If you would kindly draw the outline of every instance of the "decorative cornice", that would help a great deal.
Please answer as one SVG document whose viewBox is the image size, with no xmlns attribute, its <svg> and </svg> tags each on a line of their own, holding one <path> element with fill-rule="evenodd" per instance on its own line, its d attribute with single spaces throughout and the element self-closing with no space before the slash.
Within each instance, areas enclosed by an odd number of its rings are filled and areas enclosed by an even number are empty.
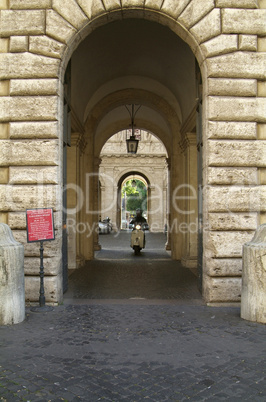
<svg viewBox="0 0 266 402">
<path fill-rule="evenodd" d="M 196 146 L 197 142 L 196 141 L 196 133 L 185 133 L 182 138 L 180 142 L 179 143 L 180 149 L 181 147 L 181 152 L 183 153 L 191 146 Z"/>
<path fill-rule="evenodd" d="M 81 154 L 83 153 L 86 147 L 87 143 L 85 139 L 84 134 L 83 134 L 79 132 L 73 132 L 75 133 L 71 133 L 71 146 L 75 146 L 80 149 L 79 150 Z"/>
<path fill-rule="evenodd" d="M 165 154 L 143 154 L 137 155 L 139 154 L 134 155 L 124 154 L 101 154 L 100 156 L 102 159 L 107 158 L 105 159 L 118 158 L 135 158 L 140 159 L 147 158 L 151 159 L 153 158 L 166 159 L 166 158 Z"/>
</svg>

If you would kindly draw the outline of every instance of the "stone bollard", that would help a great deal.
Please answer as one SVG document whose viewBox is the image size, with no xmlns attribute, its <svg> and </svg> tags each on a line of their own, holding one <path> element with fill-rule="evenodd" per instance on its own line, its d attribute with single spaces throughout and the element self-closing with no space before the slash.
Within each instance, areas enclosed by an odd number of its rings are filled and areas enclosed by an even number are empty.
<svg viewBox="0 0 266 402">
<path fill-rule="evenodd" d="M 0 223 L 0 325 L 8 325 L 22 322 L 25 318 L 25 296 L 24 273 L 24 249 L 23 245 L 14 240 L 13 235 L 9 226 L 3 223 Z"/>
<path fill-rule="evenodd" d="M 262 224 L 257 230 L 252 240 L 243 246 L 243 262 L 242 283 L 241 306 L 241 318 L 251 321 L 262 323 L 266 323 L 266 224 Z"/>
</svg>

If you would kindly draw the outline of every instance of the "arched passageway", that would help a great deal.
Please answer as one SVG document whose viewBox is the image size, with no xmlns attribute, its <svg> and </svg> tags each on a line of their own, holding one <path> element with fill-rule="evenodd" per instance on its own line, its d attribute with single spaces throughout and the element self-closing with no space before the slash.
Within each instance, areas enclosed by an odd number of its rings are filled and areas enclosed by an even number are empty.
<svg viewBox="0 0 266 402">
<path fill-rule="evenodd" d="M 147 207 L 139 205 L 142 209 L 145 208 L 149 222 L 150 228 L 153 232 L 163 232 L 169 209 L 169 200 L 167 199 L 168 179 L 168 167 L 167 160 L 168 155 L 165 147 L 154 135 L 143 130 L 136 130 L 139 141 L 138 150 L 136 154 L 127 153 L 125 139 L 129 130 L 125 130 L 116 134 L 109 139 L 103 147 L 100 154 L 100 161 L 99 170 L 100 178 L 99 201 L 99 213 L 102 218 L 108 216 L 111 220 L 116 230 L 121 229 L 121 218 L 125 221 L 126 217 L 122 218 L 121 195 L 122 188 L 126 180 L 133 179 L 142 181 L 146 188 Z M 129 186 L 124 196 L 135 193 L 137 191 Z M 132 213 L 137 206 L 132 205 L 127 214 Z M 139 201 L 135 198 L 134 204 Z M 125 197 L 123 201 L 125 204 Z"/>
<path fill-rule="evenodd" d="M 118 220 L 117 224 L 119 229 L 129 227 L 129 223 L 132 218 L 131 214 L 134 213 L 137 208 L 140 208 L 145 214 L 145 218 L 147 219 L 149 214 L 150 206 L 149 200 L 150 194 L 150 182 L 141 172 L 137 171 L 129 171 L 129 173 L 124 175 L 120 179 L 118 183 L 117 192 L 117 216 Z M 139 192 L 135 198 L 133 194 L 133 199 L 136 198 L 136 199 L 141 198 L 140 206 L 139 204 L 133 208 L 127 208 L 127 198 L 126 187 L 128 186 L 131 191 L 137 190 L 137 187 L 140 183 L 144 189 L 145 194 L 143 194 L 144 198 L 139 197 Z M 122 192 L 124 188 L 124 193 Z"/>
<path fill-rule="evenodd" d="M 26 243 L 25 209 L 53 207 L 55 214 L 56 239 L 47 252 L 46 281 L 47 301 L 60 303 L 63 297 L 62 266 L 67 269 L 66 246 L 71 246 L 76 267 L 86 259 L 93 259 L 97 240 L 93 230 L 97 222 L 98 193 L 97 189 L 99 157 L 103 144 L 115 133 L 127 127 L 128 121 L 124 111 L 124 104 L 143 104 L 136 122 L 137 126 L 156 134 L 164 144 L 168 153 L 170 209 L 169 213 L 170 243 L 172 257 L 189 264 L 193 262 L 196 234 L 190 230 L 195 225 L 194 216 L 199 215 L 199 238 L 204 246 L 197 248 L 203 262 L 203 296 L 209 302 L 240 301 L 242 266 L 242 245 L 250 240 L 258 225 L 265 222 L 265 163 L 263 150 L 265 135 L 265 0 L 239 2 L 237 9 L 232 2 L 223 0 L 215 1 L 182 0 L 178 1 L 132 0 L 123 1 L 111 0 L 72 0 L 67 2 L 53 1 L 29 2 L 7 1 L 1 2 L 1 95 L 0 99 L 1 181 L 1 221 L 8 224 L 14 230 L 15 238 L 25 245 L 25 283 L 27 300 L 36 301 L 38 297 L 39 274 L 35 259 L 39 251 Z M 71 243 L 66 224 L 71 220 L 72 230 L 77 233 L 76 240 Z M 197 180 L 200 189 L 199 212 L 195 209 Z M 197 148 L 201 162 L 196 170 L 195 156 Z M 66 189 L 69 196 L 66 202 Z"/>
<path fill-rule="evenodd" d="M 197 251 L 197 231 L 190 234 L 190 222 L 197 226 L 197 163 L 196 140 L 196 95 L 195 58 L 189 46 L 168 28 L 158 23 L 139 18 L 131 18 L 102 25 L 96 29 L 81 42 L 71 57 L 71 102 L 74 119 L 72 131 L 80 125 L 84 127 L 80 142 L 83 146 L 81 159 L 74 148 L 68 154 L 75 152 L 75 165 L 82 165 L 77 178 L 88 197 L 86 207 L 80 210 L 76 222 L 82 222 L 92 233 L 78 233 L 75 241 L 82 259 L 92 259 L 98 243 L 97 235 L 94 230 L 98 220 L 99 191 L 96 176 L 99 171 L 101 150 L 106 141 L 117 131 L 127 129 L 129 121 L 125 104 L 136 103 L 142 105 L 135 119 L 136 127 L 155 133 L 165 146 L 168 156 L 169 180 L 167 184 L 169 193 L 169 208 L 167 212 L 168 240 L 168 247 L 171 251 L 173 259 L 183 260 L 184 264 L 191 267 L 196 265 Z M 136 166 L 132 166 L 132 172 L 142 172 Z M 73 167 L 73 162 L 68 164 Z"/>
</svg>

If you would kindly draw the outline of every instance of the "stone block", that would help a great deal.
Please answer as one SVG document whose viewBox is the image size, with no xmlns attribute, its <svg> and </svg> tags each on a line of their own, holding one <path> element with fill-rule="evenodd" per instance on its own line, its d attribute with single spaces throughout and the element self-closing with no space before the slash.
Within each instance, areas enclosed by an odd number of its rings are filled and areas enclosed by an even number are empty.
<svg viewBox="0 0 266 402">
<path fill-rule="evenodd" d="M 145 8 L 150 8 L 154 10 L 154 9 L 159 10 L 161 10 L 162 7 L 164 2 L 163 0 L 159 0 L 159 1 L 155 3 L 154 0 L 145 0 Z M 167 9 L 169 9 L 169 14 L 167 10 L 166 13 L 172 16 L 173 16 L 173 11 L 171 14 L 171 7 L 175 7 L 176 5 L 174 0 L 167 0 L 168 6 L 167 4 Z M 169 8 L 169 4 L 170 2 L 170 6 Z M 188 3 L 188 0 L 187 1 Z"/>
<path fill-rule="evenodd" d="M 29 53 L 10 53 L 6 54 L 0 54 L 0 79 L 21 78 L 56 78 L 58 75 L 59 63 L 60 63 L 59 59 L 42 56 Z"/>
<path fill-rule="evenodd" d="M 187 7 L 185 9 L 181 14 L 178 21 L 185 25 L 186 28 L 190 28 L 194 25 L 202 18 L 206 15 L 215 7 L 214 0 L 191 0 Z"/>
<path fill-rule="evenodd" d="M 104 0 L 104 4 L 103 6 L 103 3 L 96 0 L 92 0 L 88 2 L 87 0 L 77 0 L 77 2 L 81 8 L 88 17 L 90 19 L 92 19 L 106 12 L 105 11 L 104 5 L 107 9 L 109 11 L 116 8 L 121 8 L 121 4 L 119 0 Z"/>
<path fill-rule="evenodd" d="M 257 226 L 257 213 L 226 213 L 221 212 L 217 213 L 209 213 L 208 218 L 208 225 L 211 231 L 216 231 L 223 230 L 221 231 L 242 230 L 248 231 L 251 230 L 256 230 Z"/>
<path fill-rule="evenodd" d="M 266 213 L 260 213 L 259 220 L 260 226 L 262 224 L 266 224 Z"/>
<path fill-rule="evenodd" d="M 8 222 L 8 213 L 2 213 L 1 211 L 0 216 L 0 222 L 3 223 L 7 224 Z"/>
<path fill-rule="evenodd" d="M 9 80 L 2 80 L 4 81 L 0 81 L 0 96 L 8 96 L 9 94 Z"/>
<path fill-rule="evenodd" d="M 236 52 L 230 54 L 222 55 L 210 58 L 206 61 L 207 65 L 208 73 L 210 77 L 233 78 L 243 78 L 247 79 L 250 78 L 265 79 L 265 75 L 266 53 L 246 52 Z"/>
<path fill-rule="evenodd" d="M 63 54 L 65 46 L 61 43 L 53 39 L 46 36 L 31 36 L 29 39 L 29 50 L 30 52 L 46 56 L 51 57 L 61 58 Z"/>
<path fill-rule="evenodd" d="M 258 139 L 261 140 L 266 140 L 266 124 L 258 124 L 257 130 L 258 134 Z"/>
<path fill-rule="evenodd" d="M 266 82 L 258 82 L 258 96 L 261 97 L 266 97 Z"/>
<path fill-rule="evenodd" d="M 242 51 L 257 51 L 257 36 L 255 35 L 239 35 L 239 49 Z"/>
<path fill-rule="evenodd" d="M 8 140 L 1 140 L 0 159 L 0 166 L 13 166 L 11 165 L 20 166 L 47 166 L 58 165 L 58 140 L 49 140 L 20 140 L 16 141 Z"/>
<path fill-rule="evenodd" d="M 56 11 L 66 20 L 73 26 L 78 29 L 79 29 L 88 21 L 87 17 L 82 11 L 75 0 L 68 0 L 67 7 L 66 6 L 62 0 L 53 0 L 53 9 Z"/>
<path fill-rule="evenodd" d="M 251 240 L 254 232 L 236 231 L 211 231 L 206 234 L 206 240 L 205 255 L 208 261 L 209 258 L 233 258 L 231 257 L 242 258 L 242 247 L 244 243 Z"/>
<path fill-rule="evenodd" d="M 145 2 L 145 0 L 121 0 L 121 4 L 122 8 L 137 7 L 143 7 Z"/>
<path fill-rule="evenodd" d="M 266 167 L 266 141 L 243 141 L 220 141 L 216 140 L 210 142 L 209 147 L 208 162 L 209 166 L 234 166 L 239 167 L 243 166 Z"/>
<path fill-rule="evenodd" d="M 263 185 L 266 185 L 266 168 L 260 168 L 259 171 L 259 183 Z"/>
<path fill-rule="evenodd" d="M 210 57 L 232 52 L 236 51 L 238 48 L 238 39 L 237 35 L 220 35 L 216 37 L 207 41 L 201 45 L 205 57 Z"/>
<path fill-rule="evenodd" d="M 1 209 L 3 212 L 14 211 L 24 211 L 28 208 L 50 208 L 57 209 L 57 204 L 59 200 L 57 200 L 57 185 L 0 185 L 0 189 Z"/>
<path fill-rule="evenodd" d="M 242 184 L 249 185 L 253 185 L 258 184 L 258 168 L 254 168 L 222 167 L 209 167 L 207 171 L 208 179 L 208 184 L 225 185 L 238 185 Z"/>
<path fill-rule="evenodd" d="M 11 9 L 15 10 L 18 9 L 40 9 L 51 8 L 52 4 L 52 0 L 9 0 L 10 8 Z"/>
<path fill-rule="evenodd" d="M 30 96 L 32 97 L 25 96 L 19 97 L 0 97 L 0 121 L 25 121 L 38 120 L 57 120 L 57 114 L 58 98 L 55 96 Z"/>
<path fill-rule="evenodd" d="M 24 267 L 25 275 L 35 276 L 37 277 L 40 271 L 40 256 L 39 258 L 40 253 L 39 249 L 41 244 L 39 243 L 24 244 L 25 253 L 24 262 Z M 60 273 L 61 265 L 61 255 L 58 255 L 58 249 L 57 251 L 57 255 L 52 258 L 48 257 L 44 255 L 44 260 L 43 262 L 45 275 L 54 276 L 58 275 Z M 44 250 L 47 254 L 47 245 L 48 241 L 43 243 Z M 35 257 L 29 255 L 31 254 L 35 255 Z"/>
<path fill-rule="evenodd" d="M 8 53 L 9 49 L 9 39 L 5 38 L 0 38 L 0 53 Z"/>
<path fill-rule="evenodd" d="M 0 139 L 7 139 L 9 135 L 9 123 L 0 123 Z"/>
<path fill-rule="evenodd" d="M 258 0 L 216 0 L 216 7 L 233 8 L 244 8 L 242 9 L 249 8 L 257 8 L 258 6 Z"/>
<path fill-rule="evenodd" d="M 22 229 L 26 230 L 26 215 L 25 211 L 21 212 L 9 212 L 8 215 L 8 221 L 7 221 L 9 226 L 12 230 L 17 229 Z"/>
<path fill-rule="evenodd" d="M 241 97 L 214 97 L 210 96 L 208 99 L 209 113 L 209 120 L 230 121 L 238 121 L 259 122 L 263 123 L 266 122 L 266 116 L 265 112 L 266 108 L 266 98 L 259 98 L 251 97 L 253 98 Z"/>
<path fill-rule="evenodd" d="M 203 293 L 205 301 L 209 303 L 228 302 L 240 302 L 241 296 L 241 278 L 213 278 L 206 275 L 204 277 L 204 284 Z"/>
<path fill-rule="evenodd" d="M 7 184 L 9 180 L 9 168 L 7 167 L 3 167 L 1 168 L 0 169 L 0 184 Z"/>
<path fill-rule="evenodd" d="M 58 122 L 54 121 L 55 122 L 45 122 L 10 122 L 10 139 L 21 139 L 26 138 L 24 139 L 53 138 L 58 138 Z"/>
<path fill-rule="evenodd" d="M 0 35 L 4 37 L 5 36 L 18 35 L 39 35 L 45 33 L 45 10 L 23 10 L 19 11 L 7 10 L 2 10 L 0 17 Z"/>
<path fill-rule="evenodd" d="M 241 276 L 242 272 L 242 259 L 240 258 L 227 258 L 225 259 L 221 258 L 217 259 L 213 258 L 209 258 L 207 262 L 206 267 L 206 274 L 211 277 L 237 277 Z"/>
<path fill-rule="evenodd" d="M 24 245 L 24 256 L 29 257 L 25 262 L 25 275 L 38 275 L 40 266 L 40 242 L 27 243 L 27 234 L 26 230 L 13 230 L 13 235 L 16 241 Z M 61 256 L 58 250 L 61 249 L 61 239 L 57 237 L 57 232 L 56 234 L 56 239 L 52 241 L 44 241 L 43 244 L 44 251 L 43 252 L 45 267 L 45 273 L 51 275 L 57 275 L 59 271 Z M 38 262 L 36 265 L 36 258 Z"/>
<path fill-rule="evenodd" d="M 46 23 L 46 34 L 59 41 L 63 43 L 67 43 L 74 35 L 76 33 L 76 29 L 63 18 L 56 12 L 52 10 L 48 10 L 47 12 Z"/>
<path fill-rule="evenodd" d="M 26 230 L 26 214 L 24 209 L 22 212 L 8 212 L 7 222 L 9 226 L 12 230 Z M 62 227 L 62 222 L 60 222 L 59 215 L 61 218 L 61 212 L 57 211 L 59 212 L 54 212 L 54 224 L 55 230 L 56 230 Z M 57 237 L 59 236 L 59 232 L 57 232 Z"/>
<path fill-rule="evenodd" d="M 265 296 L 266 292 L 266 223 L 258 228 L 252 240 L 243 246 L 243 265 L 242 286 L 241 309 L 241 318 L 251 321 L 266 323 L 266 300 Z"/>
<path fill-rule="evenodd" d="M 121 0 L 103 0 L 102 4 L 103 3 L 106 10 L 109 11 L 116 9 L 120 9 L 121 7 Z M 94 0 L 92 0 L 91 3 L 92 10 L 95 12 L 95 15 L 99 14 L 96 12 L 102 9 L 101 8 L 99 4 L 97 6 Z M 94 13 L 92 13 L 92 16 L 94 16 Z M 81 0 L 84 4 L 84 0 L 83 1 Z M 79 3 L 79 0 L 78 1 Z"/>
<path fill-rule="evenodd" d="M 239 34 L 264 35 L 266 30 L 266 10 L 262 10 L 260 9 L 256 10 L 238 9 L 222 9 L 222 32 L 226 34 L 238 33 Z"/>
<path fill-rule="evenodd" d="M 192 34 L 193 34 L 199 43 L 205 42 L 213 37 L 220 35 L 221 31 L 220 9 L 214 9 L 202 19 L 190 30 Z"/>
<path fill-rule="evenodd" d="M 38 184 L 36 183 L 44 184 L 58 184 L 58 168 L 55 166 L 28 166 L 26 167 L 20 166 L 9 167 L 9 184 Z"/>
<path fill-rule="evenodd" d="M 63 299 L 62 279 L 62 275 L 60 274 L 56 276 L 44 276 L 44 288 L 46 303 L 57 304 L 62 303 Z M 25 292 L 26 302 L 38 302 L 40 293 L 39 294 L 40 288 L 40 278 L 37 276 L 29 276 L 25 275 Z"/>
<path fill-rule="evenodd" d="M 260 37 L 258 37 L 257 40 L 257 48 L 258 52 L 266 52 L 266 38 Z"/>
<path fill-rule="evenodd" d="M 12 79 L 10 82 L 10 95 L 17 96 L 43 95 L 56 95 L 58 92 L 58 81 L 55 79 Z"/>
<path fill-rule="evenodd" d="M 257 96 L 257 80 L 253 79 L 235 79 L 213 78 L 208 78 L 208 95 L 229 96 Z"/>
<path fill-rule="evenodd" d="M 258 186 L 244 186 L 236 185 L 234 186 L 211 186 L 206 190 L 209 208 L 209 212 L 266 212 L 266 186 L 262 185 Z"/>
<path fill-rule="evenodd" d="M 8 0 L 0 0 L 0 10 L 7 9 L 9 8 Z"/>
<path fill-rule="evenodd" d="M 1 223 L 0 226 L 0 281 L 1 285 L 0 290 L 0 325 L 8 325 L 20 323 L 25 319 L 25 296 L 24 273 L 24 250 L 23 245 L 15 241 L 9 227 L 5 224 Z"/>
<path fill-rule="evenodd" d="M 164 0 L 163 3 L 161 10 L 163 12 L 171 16 L 176 19 L 182 12 L 188 4 L 191 1 L 189 0 L 181 0 L 177 2 L 176 0 Z M 152 8 L 152 3 L 154 3 L 154 0 L 150 0 L 151 6 Z M 146 7 L 146 3 L 147 3 L 146 1 L 145 5 Z"/>
<path fill-rule="evenodd" d="M 28 50 L 28 36 L 11 36 L 10 39 L 10 52 L 15 53 L 23 52 L 27 52 Z"/>
<path fill-rule="evenodd" d="M 222 122 L 208 121 L 208 138 L 215 139 L 257 139 L 257 124 L 248 122 Z"/>
</svg>

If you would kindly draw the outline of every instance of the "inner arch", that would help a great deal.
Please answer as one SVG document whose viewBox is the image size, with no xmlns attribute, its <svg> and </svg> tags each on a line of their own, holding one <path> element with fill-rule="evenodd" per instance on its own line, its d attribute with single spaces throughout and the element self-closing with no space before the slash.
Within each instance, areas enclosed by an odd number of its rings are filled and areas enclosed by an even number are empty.
<svg viewBox="0 0 266 402">
<path fill-rule="evenodd" d="M 180 120 L 184 121 L 189 115 L 191 111 L 191 105 L 195 100 L 195 58 L 188 45 L 167 27 L 154 22 L 141 19 L 126 19 L 109 23 L 94 30 L 79 46 L 72 55 L 72 105 L 81 123 L 88 114 L 87 106 L 96 96 L 97 92 L 101 91 L 101 99 L 108 94 L 103 91 L 115 92 L 119 89 L 118 85 L 132 89 L 138 80 L 141 84 L 142 77 L 149 77 L 145 85 L 151 87 L 148 89 L 169 102 L 169 93 L 173 94 L 171 104 L 174 98 L 179 105 L 180 112 L 175 108 Z M 131 80 L 135 76 L 135 83 Z"/>
</svg>

